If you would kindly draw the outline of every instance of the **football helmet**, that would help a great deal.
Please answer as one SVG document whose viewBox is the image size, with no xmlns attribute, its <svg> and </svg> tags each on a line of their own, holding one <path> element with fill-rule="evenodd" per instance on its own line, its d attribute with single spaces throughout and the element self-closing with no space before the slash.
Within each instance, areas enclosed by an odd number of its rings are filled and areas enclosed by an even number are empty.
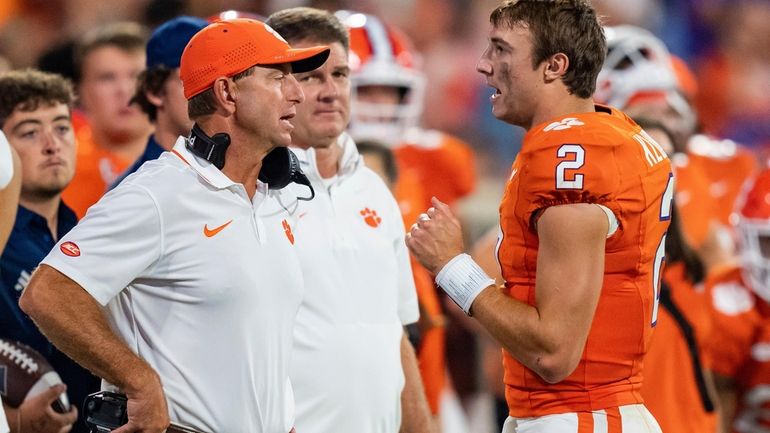
<svg viewBox="0 0 770 433">
<path fill-rule="evenodd" d="M 770 170 L 766 169 L 759 174 L 751 184 L 742 200 L 739 209 L 737 224 L 740 246 L 740 253 L 744 276 L 754 292 L 766 301 L 770 303 Z"/>
<path fill-rule="evenodd" d="M 605 28 L 608 50 L 606 58 L 597 80 L 597 89 L 594 96 L 596 101 L 624 109 L 640 98 L 649 97 L 662 97 L 681 117 L 685 129 L 692 130 L 695 125 L 695 112 L 684 94 L 691 91 L 689 83 L 680 83 L 680 77 L 686 76 L 678 71 L 684 66 L 671 55 L 661 40 L 647 30 L 635 26 L 624 25 Z"/>
<path fill-rule="evenodd" d="M 423 108 L 426 76 L 417 68 L 418 59 L 413 53 L 411 42 L 400 30 L 385 23 L 375 16 L 347 11 L 340 11 L 335 14 L 349 28 L 350 40 L 351 98 L 351 120 L 348 132 L 357 140 L 374 139 L 392 146 L 401 142 L 407 130 L 418 125 Z M 378 87 L 395 89 L 393 101 L 386 102 L 368 99 L 363 93 L 362 89 L 367 87 Z"/>
<path fill-rule="evenodd" d="M 665 92 L 677 90 L 677 82 L 671 66 L 670 54 L 664 44 L 649 31 L 635 26 L 624 25 L 613 27 L 606 27 L 605 31 L 607 42 L 607 55 L 597 80 L 597 89 L 595 97 L 598 101 L 621 108 L 625 107 L 634 95 L 640 92 Z"/>
</svg>

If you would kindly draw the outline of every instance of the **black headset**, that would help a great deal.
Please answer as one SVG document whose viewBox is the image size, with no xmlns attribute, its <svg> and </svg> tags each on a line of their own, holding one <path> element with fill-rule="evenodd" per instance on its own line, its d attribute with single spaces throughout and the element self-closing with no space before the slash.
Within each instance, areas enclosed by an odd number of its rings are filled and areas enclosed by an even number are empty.
<svg viewBox="0 0 770 433">
<path fill-rule="evenodd" d="M 262 165 L 258 178 L 261 181 L 268 184 L 269 189 L 278 190 L 287 186 L 292 182 L 307 186 L 311 193 L 309 197 L 298 197 L 299 200 L 312 200 L 315 195 L 314 190 L 309 180 L 300 168 L 299 161 L 295 154 L 285 147 L 276 147 L 263 158 Z M 230 136 L 225 133 L 218 133 L 210 138 L 196 123 L 193 126 L 187 141 L 186 146 L 192 153 L 210 162 L 220 170 L 224 167 L 226 151 L 230 144 Z"/>
</svg>

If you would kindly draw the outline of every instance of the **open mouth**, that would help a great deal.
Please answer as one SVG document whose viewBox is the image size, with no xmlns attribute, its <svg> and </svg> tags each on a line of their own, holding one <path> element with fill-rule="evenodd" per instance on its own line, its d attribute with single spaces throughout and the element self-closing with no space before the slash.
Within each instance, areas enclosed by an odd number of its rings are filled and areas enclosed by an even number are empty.
<svg viewBox="0 0 770 433">
<path fill-rule="evenodd" d="M 492 95 L 490 96 L 490 100 L 494 101 L 496 99 L 500 96 L 501 96 L 501 93 L 499 89 L 495 87 L 491 86 L 489 87 L 492 87 L 494 91 Z"/>
</svg>

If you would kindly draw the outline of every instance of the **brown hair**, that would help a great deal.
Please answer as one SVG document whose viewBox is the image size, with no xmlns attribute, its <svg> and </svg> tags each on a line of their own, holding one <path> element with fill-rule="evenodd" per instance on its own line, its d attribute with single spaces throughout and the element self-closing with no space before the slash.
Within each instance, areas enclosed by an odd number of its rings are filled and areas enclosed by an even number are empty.
<svg viewBox="0 0 770 433">
<path fill-rule="evenodd" d="M 39 106 L 44 105 L 64 104 L 71 108 L 74 101 L 73 86 L 69 80 L 58 74 L 42 72 L 34 69 L 25 69 L 6 72 L 0 75 L 0 127 L 2 127 L 15 110 L 28 111 L 37 110 Z"/>
<path fill-rule="evenodd" d="M 162 92 L 164 85 L 171 74 L 172 70 L 162 66 L 143 71 L 138 78 L 138 83 L 136 91 L 132 101 L 138 104 L 142 111 L 146 113 L 153 123 L 157 118 L 157 107 L 147 97 L 147 93 L 158 94 Z"/>
<path fill-rule="evenodd" d="M 92 30 L 85 35 L 77 44 L 75 50 L 75 63 L 79 81 L 82 77 L 82 68 L 85 58 L 92 52 L 102 47 L 111 46 L 127 52 L 139 51 L 144 52 L 149 33 L 147 29 L 139 23 L 131 22 L 114 22 Z"/>
<path fill-rule="evenodd" d="M 214 98 L 214 94 L 213 87 L 209 87 L 204 91 L 194 96 L 188 100 L 188 117 L 193 121 L 199 117 L 213 114 L 216 110 L 216 102 Z M 253 74 L 255 65 L 237 74 L 232 77 L 233 81 L 237 81 Z"/>
<path fill-rule="evenodd" d="M 328 44 L 338 42 L 343 46 L 346 52 L 349 50 L 349 37 L 348 30 L 336 16 L 327 11 L 309 7 L 296 7 L 279 11 L 269 16 L 266 23 L 276 31 L 291 44 L 306 39 Z"/>
<path fill-rule="evenodd" d="M 606 41 L 600 21 L 594 9 L 586 0 L 506 0 L 491 13 L 490 21 L 494 27 L 504 26 L 510 28 L 518 25 L 529 29 L 533 37 L 533 69 L 556 53 L 564 53 L 569 59 L 569 66 L 567 72 L 562 79 L 571 93 L 581 98 L 590 98 L 595 91 L 597 78 L 607 53 Z"/>
</svg>

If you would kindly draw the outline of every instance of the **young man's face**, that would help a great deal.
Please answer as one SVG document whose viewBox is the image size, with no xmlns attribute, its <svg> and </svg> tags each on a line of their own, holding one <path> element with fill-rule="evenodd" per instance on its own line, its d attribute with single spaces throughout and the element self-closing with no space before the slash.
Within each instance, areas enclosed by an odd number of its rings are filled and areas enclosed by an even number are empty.
<svg viewBox="0 0 770 433">
<path fill-rule="evenodd" d="M 498 119 L 526 128 L 530 127 L 536 104 L 543 85 L 543 79 L 540 68 L 533 68 L 532 54 L 533 44 L 530 30 L 520 25 L 516 25 L 511 28 L 493 26 L 489 35 L 489 43 L 477 65 L 477 71 L 486 76 L 487 84 L 496 91 L 490 98 L 493 113 Z"/>
<path fill-rule="evenodd" d="M 138 76 L 144 68 L 146 54 L 141 49 L 129 51 L 113 46 L 104 46 L 92 50 L 83 60 L 79 90 L 81 103 L 91 123 L 92 128 L 116 141 L 129 140 L 148 133 L 150 128 L 149 120 L 136 104 L 131 105 L 130 101 L 136 90 Z"/>
<path fill-rule="evenodd" d="M 69 183 L 74 175 L 76 147 L 69 106 L 61 103 L 41 104 L 33 111 L 22 111 L 17 108 L 6 121 L 2 128 L 10 143 L 20 156 L 22 167 L 22 198 L 30 200 L 51 198 L 60 193 Z"/>
<path fill-rule="evenodd" d="M 349 121 L 350 109 L 350 87 L 348 59 L 348 54 L 340 42 L 329 44 L 331 52 L 326 62 L 318 69 L 305 73 L 297 74 L 297 78 L 304 92 L 306 98 L 304 102 L 297 107 L 296 128 L 292 135 L 294 144 L 303 147 L 326 147 L 334 143 L 337 138 L 346 128 Z M 295 48 L 304 48 L 319 45 L 318 41 L 306 40 L 291 44 Z"/>
</svg>

